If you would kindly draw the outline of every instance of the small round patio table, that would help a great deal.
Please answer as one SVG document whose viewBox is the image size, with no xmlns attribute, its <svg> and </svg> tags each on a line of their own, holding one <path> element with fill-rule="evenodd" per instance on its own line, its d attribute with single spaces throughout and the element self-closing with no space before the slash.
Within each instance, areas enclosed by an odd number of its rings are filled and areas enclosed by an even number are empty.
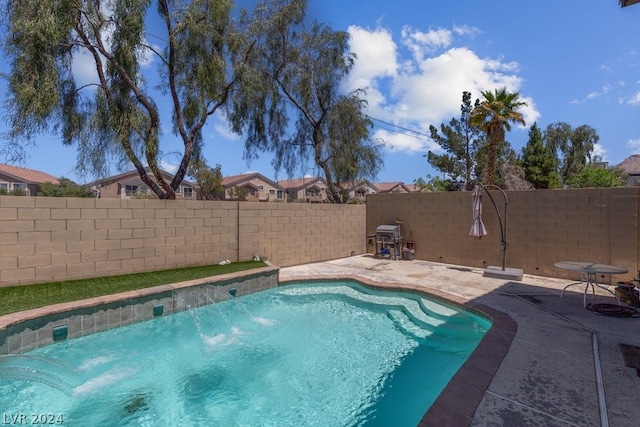
<svg viewBox="0 0 640 427">
<path fill-rule="evenodd" d="M 583 306 L 586 307 L 586 298 L 589 287 L 591 287 L 594 299 L 595 297 L 595 287 L 597 287 L 605 290 L 613 295 L 619 306 L 620 302 L 615 293 L 608 288 L 597 283 L 597 274 L 623 274 L 629 271 L 625 268 L 611 265 L 587 262 L 563 261 L 561 262 L 556 262 L 554 265 L 559 268 L 572 271 L 576 271 L 581 273 L 581 278 L 580 282 L 572 283 L 564 287 L 561 293 L 561 298 L 566 289 L 572 286 L 585 284 L 585 287 L 583 301 Z"/>
</svg>

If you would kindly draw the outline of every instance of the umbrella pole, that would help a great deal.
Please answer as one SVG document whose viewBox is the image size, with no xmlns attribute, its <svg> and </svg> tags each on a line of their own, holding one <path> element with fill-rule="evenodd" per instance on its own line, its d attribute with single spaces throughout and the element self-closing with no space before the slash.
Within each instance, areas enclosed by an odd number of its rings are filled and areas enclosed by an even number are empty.
<svg viewBox="0 0 640 427">
<path fill-rule="evenodd" d="M 483 189 L 485 189 L 496 211 L 498 218 L 501 231 L 502 247 L 502 271 L 505 271 L 506 259 L 506 253 L 508 245 L 507 234 L 507 225 L 508 203 L 508 199 L 506 194 L 503 189 L 495 185 L 486 185 L 480 184 Z M 493 188 L 501 192 L 503 196 L 505 201 L 504 208 L 504 225 L 496 203 L 492 196 L 490 191 L 488 191 L 489 187 Z"/>
</svg>

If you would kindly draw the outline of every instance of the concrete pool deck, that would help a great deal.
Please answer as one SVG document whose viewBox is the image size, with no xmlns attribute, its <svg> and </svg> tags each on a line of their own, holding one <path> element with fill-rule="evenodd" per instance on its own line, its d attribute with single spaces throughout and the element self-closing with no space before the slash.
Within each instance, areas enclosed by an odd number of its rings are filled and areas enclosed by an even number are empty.
<svg viewBox="0 0 640 427">
<path fill-rule="evenodd" d="M 440 407 L 420 425 L 456 426 L 640 426 L 640 369 L 640 365 L 628 367 L 619 344 L 640 347 L 640 317 L 609 317 L 583 308 L 583 286 L 570 287 L 560 299 L 560 291 L 572 281 L 525 274 L 520 282 L 484 277 L 482 269 L 416 260 L 402 261 L 379 259 L 364 255 L 311 264 L 280 268 L 280 281 L 326 277 L 349 277 L 394 286 L 410 287 L 450 298 L 456 302 L 468 301 L 470 306 L 483 306 L 507 315 L 518 325 L 510 345 L 506 345 L 506 353 L 497 348 L 495 360 L 479 360 L 475 353 L 467 363 L 465 376 L 452 381 L 436 404 Z M 615 303 L 615 298 L 599 289 L 594 300 L 598 303 Z M 487 374 L 480 369 L 474 374 L 474 368 L 493 364 L 498 367 L 486 381 L 478 378 Z M 473 408 L 463 408 L 473 402 Z M 482 357 L 486 357 L 486 346 Z"/>
</svg>

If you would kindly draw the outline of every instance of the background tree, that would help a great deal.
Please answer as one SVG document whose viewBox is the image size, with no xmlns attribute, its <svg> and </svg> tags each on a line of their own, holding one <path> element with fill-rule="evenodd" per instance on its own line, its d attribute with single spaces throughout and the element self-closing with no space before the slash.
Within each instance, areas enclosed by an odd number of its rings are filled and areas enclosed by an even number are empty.
<svg viewBox="0 0 640 427">
<path fill-rule="evenodd" d="M 417 185 L 422 189 L 426 189 L 432 191 L 459 191 L 462 189 L 459 182 L 455 182 L 448 178 L 441 178 L 432 176 L 428 174 L 426 177 L 427 179 L 426 181 L 421 178 L 417 181 Z"/>
<path fill-rule="evenodd" d="M 235 201 L 246 201 L 249 193 L 248 189 L 245 187 L 235 187 L 237 188 L 232 188 L 229 192 L 229 199 Z"/>
<path fill-rule="evenodd" d="M 415 188 L 418 190 L 416 191 L 422 191 L 426 189 L 428 189 L 428 184 L 423 177 L 419 177 L 415 179 L 414 179 L 413 183 Z M 426 176 L 429 177 L 429 175 Z"/>
<path fill-rule="evenodd" d="M 22 196 L 26 196 L 26 192 L 24 189 L 20 188 L 16 188 L 10 191 L 4 188 L 0 188 L 0 195 Z"/>
<path fill-rule="evenodd" d="M 580 172 L 591 160 L 591 153 L 599 139 L 596 130 L 587 125 L 582 125 L 574 129 L 568 124 L 564 122 L 558 122 L 547 126 L 543 136 L 545 142 L 556 155 L 558 159 L 558 173 L 563 183 L 568 183 L 574 175 Z"/>
<path fill-rule="evenodd" d="M 223 179 L 221 165 L 218 164 L 214 167 L 209 167 L 203 159 L 194 159 L 189 166 L 188 175 L 194 178 L 200 188 L 200 197 L 204 200 L 220 200 L 225 198 L 225 188 L 222 183 Z"/>
<path fill-rule="evenodd" d="M 517 112 L 517 109 L 527 105 L 525 102 L 519 100 L 519 93 L 508 93 L 505 87 L 501 89 L 495 89 L 494 92 L 488 91 L 481 92 L 484 98 L 474 109 L 471 114 L 470 123 L 484 130 L 488 138 L 487 151 L 487 161 L 486 184 L 495 184 L 496 158 L 500 144 L 505 143 L 505 133 L 511 129 L 511 123 L 519 123 L 525 126 L 525 122 L 521 113 Z"/>
<path fill-rule="evenodd" d="M 280 1 L 259 4 L 255 17 L 244 11 L 236 14 L 231 0 L 156 0 L 115 0 L 111 2 L 68 0 L 22 0 L 3 2 L 4 46 L 9 63 L 7 112 L 9 149 L 18 152 L 38 134 L 48 132 L 58 133 L 65 145 L 75 145 L 78 149 L 78 172 L 102 177 L 108 174 L 108 166 L 115 161 L 122 170 L 132 164 L 145 184 L 160 198 L 175 198 L 175 192 L 185 175 L 193 154 L 203 146 L 202 129 L 210 116 L 222 110 L 238 119 L 251 120 L 247 111 L 231 111 L 231 107 L 244 104 L 232 101 L 235 96 L 244 96 L 262 81 L 253 81 L 257 74 L 250 72 L 260 40 L 275 21 L 286 25 L 289 20 L 281 16 L 292 10 L 288 3 Z M 182 141 L 180 161 L 176 174 L 170 183 L 163 181 L 158 164 L 161 157 L 161 116 L 158 106 L 160 97 L 168 97 L 172 112 L 173 133 Z M 83 62 L 91 62 L 95 72 L 95 81 L 79 88 L 73 64 L 80 55 Z M 150 56 L 154 58 L 158 68 L 159 94 L 147 82 L 143 67 Z M 145 40 L 149 32 L 164 40 L 164 46 L 156 48 Z M 146 26 L 155 11 L 161 25 L 150 30 Z M 306 4 L 304 0 L 291 0 L 297 10 L 302 17 Z"/>
<path fill-rule="evenodd" d="M 543 189 L 558 188 L 560 185 L 560 179 L 557 170 L 557 159 L 556 155 L 549 146 L 544 143 L 542 133 L 535 122 L 529 130 L 529 138 L 526 145 L 522 151 L 522 166 L 524 170 L 524 177 L 529 182 L 537 189 Z"/>
<path fill-rule="evenodd" d="M 582 168 L 568 179 L 567 184 L 570 188 L 592 188 L 615 187 L 623 187 L 626 185 L 618 170 L 612 168 L 604 167 L 601 165 L 592 163 Z"/>
<path fill-rule="evenodd" d="M 334 203 L 341 203 L 340 191 L 343 183 L 364 179 L 374 179 L 383 162 L 379 143 L 369 139 L 373 123 L 366 115 L 366 105 L 360 90 L 345 94 L 340 91 L 340 83 L 353 67 L 354 55 L 348 51 L 348 33 L 334 30 L 314 21 L 308 29 L 303 24 L 305 2 L 293 2 L 283 8 L 287 11 L 274 20 L 261 20 L 269 23 L 269 32 L 265 42 L 259 48 L 262 74 L 255 78 L 255 86 L 247 87 L 243 96 L 236 96 L 235 112 L 249 111 L 254 120 L 248 120 L 244 117 L 231 116 L 235 131 L 243 130 L 247 133 L 246 151 L 249 158 L 256 156 L 261 149 L 274 153 L 273 167 L 276 171 L 283 170 L 291 176 L 297 170 L 303 170 L 310 159 L 321 172 L 327 184 L 327 198 Z M 293 125 L 289 119 L 289 113 L 295 117 Z"/>
<path fill-rule="evenodd" d="M 514 149 L 507 143 L 503 154 L 497 159 L 499 160 L 498 164 L 499 168 L 496 172 L 496 179 L 497 185 L 506 190 L 530 190 L 535 188 L 525 177 L 525 172 L 522 166 L 522 162 Z"/>
<path fill-rule="evenodd" d="M 52 197 L 78 197 L 82 198 L 95 197 L 94 191 L 87 187 L 79 185 L 68 178 L 61 177 L 58 184 L 46 183 L 41 184 L 37 193 L 37 196 Z"/>
<path fill-rule="evenodd" d="M 447 175 L 453 183 L 457 183 L 458 189 L 472 190 L 471 182 L 476 176 L 474 172 L 476 161 L 476 154 L 479 147 L 484 144 L 484 131 L 470 123 L 470 117 L 474 107 L 471 103 L 471 92 L 464 91 L 462 96 L 461 113 L 460 119 L 452 118 L 448 125 L 441 123 L 440 128 L 441 136 L 435 126 L 430 126 L 431 139 L 439 145 L 444 150 L 445 154 L 436 154 L 430 151 L 426 156 L 433 167 Z M 476 100 L 475 107 L 479 106 L 479 100 Z"/>
</svg>

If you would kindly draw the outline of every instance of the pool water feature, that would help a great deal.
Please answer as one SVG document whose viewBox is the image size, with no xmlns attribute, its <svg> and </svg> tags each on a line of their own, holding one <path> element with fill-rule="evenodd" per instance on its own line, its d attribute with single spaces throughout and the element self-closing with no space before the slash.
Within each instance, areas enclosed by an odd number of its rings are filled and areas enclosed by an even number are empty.
<svg viewBox="0 0 640 427">
<path fill-rule="evenodd" d="M 490 322 L 483 317 L 412 294 L 370 290 L 350 281 L 291 284 L 222 302 L 79 338 L 59 342 L 24 354 L 0 358 L 0 408 L 4 414 L 48 414 L 67 425 L 131 426 L 136 425 L 319 425 L 326 426 L 379 425 L 412 426 L 416 424 L 476 346 L 490 326 Z"/>
</svg>

